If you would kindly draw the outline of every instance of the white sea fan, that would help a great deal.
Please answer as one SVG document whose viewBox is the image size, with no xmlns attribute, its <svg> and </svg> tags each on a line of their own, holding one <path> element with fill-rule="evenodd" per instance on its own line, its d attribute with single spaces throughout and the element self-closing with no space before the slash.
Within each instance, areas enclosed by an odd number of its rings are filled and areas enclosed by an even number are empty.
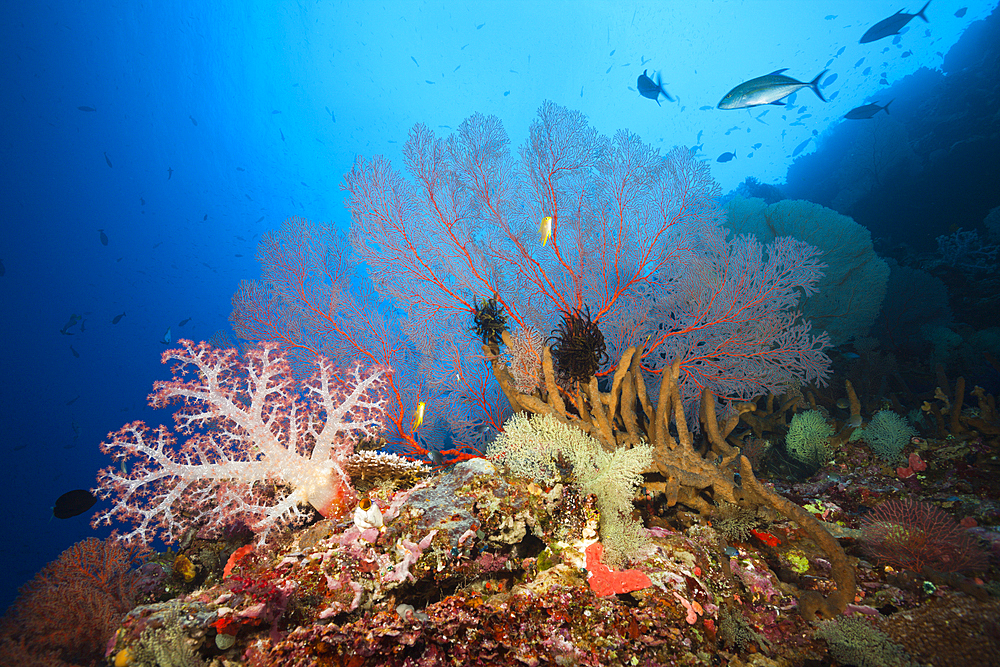
<svg viewBox="0 0 1000 667">
<path fill-rule="evenodd" d="M 515 382 L 517 388 L 521 393 L 529 394 L 541 385 L 542 379 L 541 359 L 544 345 L 544 340 L 541 333 L 532 326 L 520 327 L 512 336 L 512 344 L 504 355 L 504 360 Z"/>
</svg>

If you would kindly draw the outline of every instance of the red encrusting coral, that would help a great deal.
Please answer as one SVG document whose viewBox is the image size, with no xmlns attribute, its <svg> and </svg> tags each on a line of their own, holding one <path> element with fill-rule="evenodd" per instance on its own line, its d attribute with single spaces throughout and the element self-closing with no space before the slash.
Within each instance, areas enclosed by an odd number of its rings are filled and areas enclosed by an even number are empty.
<svg viewBox="0 0 1000 667">
<path fill-rule="evenodd" d="M 585 548 L 586 562 L 586 567 L 590 574 L 588 581 L 593 592 L 600 596 L 633 592 L 651 586 L 652 582 L 644 572 L 632 569 L 617 571 L 611 569 L 602 562 L 603 546 L 600 542 L 594 542 Z"/>
</svg>

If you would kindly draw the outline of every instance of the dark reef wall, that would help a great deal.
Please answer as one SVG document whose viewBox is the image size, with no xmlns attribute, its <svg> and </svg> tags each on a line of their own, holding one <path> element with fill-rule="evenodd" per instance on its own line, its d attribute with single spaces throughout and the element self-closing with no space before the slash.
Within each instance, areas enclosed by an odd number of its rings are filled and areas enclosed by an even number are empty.
<svg viewBox="0 0 1000 667">
<path fill-rule="evenodd" d="M 867 99 L 883 104 L 893 99 L 889 115 L 882 113 L 872 120 L 846 121 L 821 136 L 818 150 L 795 161 L 788 172 L 784 193 L 791 198 L 811 200 L 850 216 L 870 229 L 874 236 L 893 242 L 905 241 L 918 251 L 934 250 L 936 237 L 958 227 L 969 229 L 980 228 L 987 213 L 1000 203 L 1000 7 L 987 19 L 973 23 L 955 46 L 945 56 L 941 71 L 920 70 Z M 878 87 L 873 72 L 872 89 Z"/>
</svg>

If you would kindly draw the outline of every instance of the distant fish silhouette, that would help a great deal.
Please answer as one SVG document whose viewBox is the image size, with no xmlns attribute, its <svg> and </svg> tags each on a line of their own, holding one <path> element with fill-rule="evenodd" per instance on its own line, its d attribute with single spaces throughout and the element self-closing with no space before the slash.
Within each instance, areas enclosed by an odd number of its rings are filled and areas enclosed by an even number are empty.
<svg viewBox="0 0 1000 667">
<path fill-rule="evenodd" d="M 103 229 L 99 229 L 99 235 L 100 241 L 104 246 L 108 246 L 109 242 L 108 236 L 105 233 Z"/>
<path fill-rule="evenodd" d="M 89 106 L 77 106 L 78 110 L 86 112 L 95 112 L 96 108 Z"/>
<path fill-rule="evenodd" d="M 75 334 L 69 333 L 69 329 L 78 323 L 82 320 L 82 316 L 77 314 L 72 314 L 66 324 L 60 329 L 60 333 L 64 335 L 73 335 Z"/>
<path fill-rule="evenodd" d="M 929 0 L 917 14 L 909 14 L 905 13 L 900 10 L 895 14 L 877 23 L 873 26 L 864 34 L 860 40 L 862 44 L 873 42 L 894 35 L 898 35 L 900 30 L 904 27 L 915 17 L 919 17 L 926 22 L 929 22 L 924 13 L 931 1 Z"/>
<path fill-rule="evenodd" d="M 168 327 L 162 338 L 160 342 L 165 345 L 170 344 L 172 340 L 171 335 L 171 328 Z"/>
<path fill-rule="evenodd" d="M 189 317 L 179 322 L 179 326 L 185 326 L 192 318 Z"/>
<path fill-rule="evenodd" d="M 967 7 L 963 7 L 956 11 L 954 15 L 955 17 L 960 18 L 964 17 L 967 11 Z"/>
<path fill-rule="evenodd" d="M 170 180 L 172 176 L 173 171 L 175 171 L 172 168 L 168 167 L 168 180 Z"/>
<path fill-rule="evenodd" d="M 127 313 L 123 312 L 113 318 L 112 323 L 114 325 L 118 324 L 121 320 L 126 314 Z"/>
<path fill-rule="evenodd" d="M 875 103 L 868 104 L 857 107 L 848 112 L 844 117 L 846 119 L 871 119 L 880 111 L 884 110 L 888 114 L 888 108 L 893 100 L 891 100 L 886 105 L 880 106 Z"/>
<path fill-rule="evenodd" d="M 110 160 L 106 152 L 104 152 L 104 156 L 107 164 L 109 168 L 113 168 L 112 162 Z"/>
<path fill-rule="evenodd" d="M 63 494 L 56 501 L 53 511 L 53 517 L 61 519 L 67 519 L 81 514 L 87 511 L 96 503 L 97 499 L 90 491 L 80 489 L 76 489 Z"/>
<path fill-rule="evenodd" d="M 72 345 L 70 345 L 69 348 L 71 352 L 75 358 L 80 358 L 80 356 L 79 352 L 74 349 Z"/>
<path fill-rule="evenodd" d="M 726 152 L 722 154 L 717 158 L 717 162 L 724 163 L 736 158 L 735 150 L 732 152 Z"/>
<path fill-rule="evenodd" d="M 193 117 L 189 115 L 189 118 L 195 127 L 196 125 L 197 127 L 198 123 Z"/>
<path fill-rule="evenodd" d="M 662 79 L 658 72 L 655 83 L 647 74 L 648 69 L 643 72 L 637 79 L 637 89 L 642 96 L 655 101 L 660 105 L 658 97 L 662 94 L 668 101 L 675 101 L 665 90 L 662 85 Z"/>
</svg>

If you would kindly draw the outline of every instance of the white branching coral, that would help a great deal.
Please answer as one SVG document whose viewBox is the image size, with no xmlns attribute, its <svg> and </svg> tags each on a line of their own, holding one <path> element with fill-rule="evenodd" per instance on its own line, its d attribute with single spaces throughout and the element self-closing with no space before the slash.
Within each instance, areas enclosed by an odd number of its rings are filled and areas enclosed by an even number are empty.
<svg viewBox="0 0 1000 667">
<path fill-rule="evenodd" d="M 385 368 L 376 367 L 364 373 L 360 367 L 339 374 L 331 362 L 321 357 L 316 374 L 304 382 L 295 381 L 290 367 L 274 344 L 264 343 L 242 356 L 235 350 L 217 350 L 206 344 L 180 340 L 181 348 L 165 351 L 162 362 L 175 362 L 173 381 L 157 382 L 149 403 L 157 408 L 180 402 L 174 417 L 182 442 L 178 448 L 176 435 L 163 425 L 152 432 L 141 422 L 131 423 L 111 435 L 101 449 L 119 462 L 99 472 L 97 494 L 111 502 L 111 507 L 95 516 L 94 525 L 123 519 L 133 525 L 121 538 L 147 543 L 160 536 L 175 542 L 191 526 L 212 534 L 239 520 L 257 532 L 261 543 L 272 528 L 295 522 L 307 516 L 299 507 L 308 503 L 326 517 L 342 517 L 353 503 L 354 493 L 344 466 L 358 437 L 375 437 L 384 425 Z"/>
</svg>

